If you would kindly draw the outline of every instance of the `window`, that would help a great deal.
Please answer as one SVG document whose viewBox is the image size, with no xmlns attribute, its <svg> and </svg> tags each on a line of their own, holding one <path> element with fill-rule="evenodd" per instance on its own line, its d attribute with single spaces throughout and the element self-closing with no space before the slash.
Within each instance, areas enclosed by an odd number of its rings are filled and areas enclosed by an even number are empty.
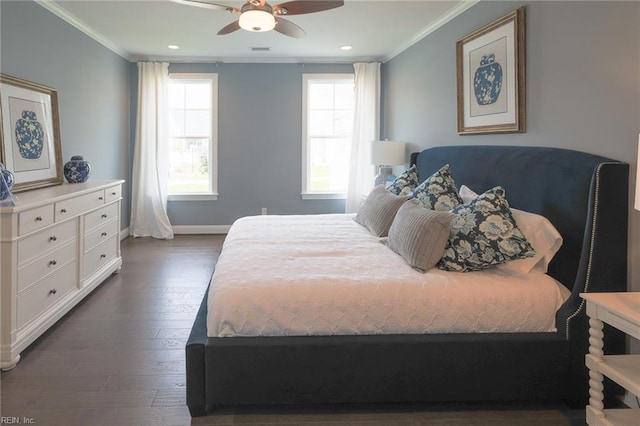
<svg viewBox="0 0 640 426">
<path fill-rule="evenodd" d="M 169 199 L 175 200 L 188 199 L 217 199 L 217 74 L 170 74 L 168 103 L 169 113 L 170 152 L 169 191 Z"/>
<path fill-rule="evenodd" d="M 354 76 L 350 74 L 303 74 L 303 161 L 302 194 L 303 198 L 344 198 L 347 191 L 347 185 L 353 126 L 354 104 Z"/>
</svg>

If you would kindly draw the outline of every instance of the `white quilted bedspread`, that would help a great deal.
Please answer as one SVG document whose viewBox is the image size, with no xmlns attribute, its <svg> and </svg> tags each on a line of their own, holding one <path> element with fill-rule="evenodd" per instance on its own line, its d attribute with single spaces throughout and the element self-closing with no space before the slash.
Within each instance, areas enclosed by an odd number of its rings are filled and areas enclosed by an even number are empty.
<svg viewBox="0 0 640 426">
<path fill-rule="evenodd" d="M 353 221 L 353 215 L 338 215 L 258 216 L 243 218 L 235 222 L 226 239 L 214 274 L 209 294 L 207 324 L 209 337 L 251 336 L 459 333 L 466 332 L 532 332 L 555 331 L 555 312 L 569 295 L 568 289 L 543 273 L 520 274 L 496 269 L 470 273 L 449 272 L 433 269 L 424 274 L 414 270 L 364 228 Z"/>
</svg>

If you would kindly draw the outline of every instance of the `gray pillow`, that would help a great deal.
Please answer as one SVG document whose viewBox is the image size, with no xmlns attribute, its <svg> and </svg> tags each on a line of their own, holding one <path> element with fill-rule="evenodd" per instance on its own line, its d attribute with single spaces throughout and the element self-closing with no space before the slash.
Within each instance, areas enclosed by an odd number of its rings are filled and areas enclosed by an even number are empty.
<svg viewBox="0 0 640 426">
<path fill-rule="evenodd" d="M 395 217 L 389 231 L 387 243 L 388 247 L 399 255 L 416 270 L 424 272 L 434 267 L 441 258 L 450 235 L 450 222 L 457 215 L 447 212 L 430 210 L 426 209 L 413 200 L 402 205 Z"/>
<path fill-rule="evenodd" d="M 399 208 L 407 201 L 408 197 L 395 195 L 386 190 L 382 185 L 374 188 L 365 200 L 359 210 L 355 218 L 356 222 L 364 226 L 374 235 L 380 237 L 386 237 L 390 227 Z"/>
</svg>

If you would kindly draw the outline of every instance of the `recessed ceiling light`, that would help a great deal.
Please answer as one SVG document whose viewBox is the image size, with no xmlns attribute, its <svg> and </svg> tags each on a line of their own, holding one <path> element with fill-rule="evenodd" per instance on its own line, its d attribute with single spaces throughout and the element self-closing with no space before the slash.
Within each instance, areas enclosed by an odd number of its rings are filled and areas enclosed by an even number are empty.
<svg viewBox="0 0 640 426">
<path fill-rule="evenodd" d="M 343 45 L 345 46 L 341 46 L 340 49 L 344 51 L 347 51 L 352 49 L 352 46 L 350 45 Z"/>
<path fill-rule="evenodd" d="M 173 49 L 174 50 L 179 49 L 179 46 L 177 45 L 171 44 L 167 46 L 169 49 Z"/>
</svg>

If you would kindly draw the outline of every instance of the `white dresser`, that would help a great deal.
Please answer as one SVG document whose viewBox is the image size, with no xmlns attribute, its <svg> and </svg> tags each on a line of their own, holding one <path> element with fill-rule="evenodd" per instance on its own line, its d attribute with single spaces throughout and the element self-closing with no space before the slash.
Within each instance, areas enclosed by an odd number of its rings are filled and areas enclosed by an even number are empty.
<svg viewBox="0 0 640 426">
<path fill-rule="evenodd" d="M 22 351 L 111 274 L 118 271 L 122 263 L 120 248 L 120 211 L 123 180 L 93 180 L 79 184 L 66 184 L 15 194 L 17 201 L 14 207 L 0 207 L 0 368 L 7 370 L 16 366 Z"/>
</svg>

